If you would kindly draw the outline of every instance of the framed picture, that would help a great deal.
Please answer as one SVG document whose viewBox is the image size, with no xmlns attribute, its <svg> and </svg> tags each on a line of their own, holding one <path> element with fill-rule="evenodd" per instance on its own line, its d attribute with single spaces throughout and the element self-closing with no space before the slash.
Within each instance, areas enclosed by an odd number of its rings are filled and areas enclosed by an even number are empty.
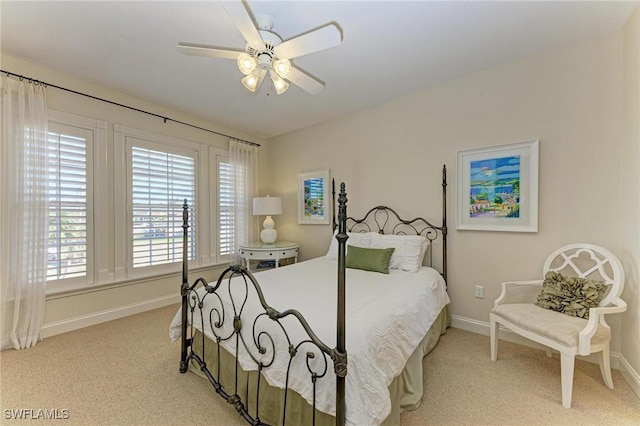
<svg viewBox="0 0 640 426">
<path fill-rule="evenodd" d="M 538 184 L 539 140 L 533 140 L 504 145 L 461 151 L 457 155 L 457 229 L 463 230 L 526 232 L 538 232 Z"/>
<path fill-rule="evenodd" d="M 329 170 L 323 170 L 314 172 L 300 173 L 298 176 L 298 224 L 330 224 L 330 218 L 329 179 Z"/>
</svg>

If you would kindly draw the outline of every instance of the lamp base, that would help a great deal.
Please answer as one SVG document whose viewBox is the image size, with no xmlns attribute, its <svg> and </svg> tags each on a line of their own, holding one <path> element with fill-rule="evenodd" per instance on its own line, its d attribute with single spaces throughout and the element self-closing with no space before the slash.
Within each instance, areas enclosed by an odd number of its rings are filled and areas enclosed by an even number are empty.
<svg viewBox="0 0 640 426">
<path fill-rule="evenodd" d="M 277 231 L 274 229 L 263 229 L 260 234 L 261 239 L 264 244 L 269 245 L 273 244 L 276 242 L 277 238 Z"/>
<path fill-rule="evenodd" d="M 274 244 L 277 238 L 277 231 L 273 228 L 275 228 L 275 224 L 271 216 L 267 216 L 264 221 L 263 224 L 264 229 L 261 232 L 260 236 L 263 243 L 267 245 Z"/>
</svg>

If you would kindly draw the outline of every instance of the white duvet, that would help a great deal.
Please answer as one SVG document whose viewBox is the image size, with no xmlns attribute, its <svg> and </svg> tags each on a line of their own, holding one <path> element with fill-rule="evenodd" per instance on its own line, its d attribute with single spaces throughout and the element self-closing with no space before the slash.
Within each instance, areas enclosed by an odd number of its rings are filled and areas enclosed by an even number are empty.
<svg viewBox="0 0 640 426">
<path fill-rule="evenodd" d="M 407 361 L 442 309 L 450 300 L 446 292 L 444 280 L 436 270 L 423 266 L 417 273 L 391 269 L 389 275 L 354 269 L 346 269 L 346 344 L 348 356 L 348 373 L 346 377 L 346 422 L 351 425 L 379 425 L 391 412 L 391 404 L 388 386 L 403 369 Z M 279 312 L 294 308 L 304 316 L 315 333 L 328 347 L 335 348 L 336 341 L 337 261 L 322 257 L 255 274 L 268 304 Z M 264 317 L 256 323 L 259 330 L 268 330 L 276 342 L 276 355 L 274 365 L 262 371 L 271 386 L 285 387 L 287 365 L 289 361 L 286 338 L 273 321 Z M 303 354 L 315 348 L 305 343 L 292 366 L 288 385 L 312 404 L 313 389 Z M 253 346 L 252 327 L 254 318 L 263 310 L 251 285 L 242 316 L 242 332 L 254 358 L 266 360 L 271 354 L 259 355 Z M 327 376 L 317 381 L 316 408 L 335 416 L 335 377 L 331 360 L 328 356 Z M 224 302 L 226 319 L 222 328 L 216 330 L 217 335 L 228 336 L 233 329 L 233 308 L 229 302 L 229 292 L 226 280 L 217 292 Z M 294 346 L 308 337 L 295 319 L 289 317 L 281 320 Z M 256 364 L 240 343 L 239 361 L 244 371 L 257 370 Z M 170 336 L 175 341 L 181 337 L 181 316 L 178 310 L 170 326 Z M 214 295 L 209 294 L 205 299 L 204 313 L 221 304 Z M 234 301 L 244 300 L 244 285 L 232 283 Z M 221 344 L 231 353 L 235 353 L 235 337 Z M 317 355 L 312 364 L 318 372 L 322 372 L 325 363 Z M 206 315 L 204 334 L 215 340 Z M 193 322 L 195 327 L 202 330 L 200 318 L 196 315 Z"/>
</svg>

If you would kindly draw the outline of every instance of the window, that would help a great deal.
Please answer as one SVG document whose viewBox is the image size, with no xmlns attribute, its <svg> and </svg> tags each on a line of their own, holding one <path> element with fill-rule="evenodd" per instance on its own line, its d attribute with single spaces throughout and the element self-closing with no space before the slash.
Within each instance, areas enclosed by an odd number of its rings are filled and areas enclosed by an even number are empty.
<svg viewBox="0 0 640 426">
<path fill-rule="evenodd" d="M 189 227 L 187 255 L 194 267 L 225 263 L 234 250 L 234 222 L 232 174 L 228 150 L 115 124 L 112 144 L 108 143 L 108 122 L 49 110 L 48 169 L 49 200 L 48 247 L 48 294 L 80 289 L 88 285 L 124 282 L 133 278 L 178 272 L 183 253 L 183 205 L 186 198 L 189 208 Z"/>
<path fill-rule="evenodd" d="M 47 281 L 63 280 L 81 277 L 84 281 L 92 279 L 92 198 L 90 188 L 91 179 L 88 164 L 91 157 L 92 131 L 58 123 L 49 123 L 48 152 L 48 195 L 49 208 Z"/>
<path fill-rule="evenodd" d="M 234 250 L 234 195 L 228 150 L 116 124 L 113 125 L 113 144 L 108 143 L 108 122 L 49 110 L 49 148 L 48 163 L 49 197 L 48 294 L 80 289 L 85 285 L 118 283 L 141 277 L 178 272 L 183 258 L 183 205 L 186 199 L 189 208 L 189 223 L 187 257 L 194 267 L 226 263 Z"/>
<path fill-rule="evenodd" d="M 134 142 L 131 148 L 131 244 L 131 260 L 133 268 L 138 268 L 182 261 L 183 249 L 183 204 L 185 200 L 190 207 L 189 222 L 190 222 L 188 256 L 191 260 L 195 258 L 194 212 L 196 181 L 196 161 L 194 155 L 180 155 L 160 148 L 155 149 L 139 146 Z"/>
</svg>

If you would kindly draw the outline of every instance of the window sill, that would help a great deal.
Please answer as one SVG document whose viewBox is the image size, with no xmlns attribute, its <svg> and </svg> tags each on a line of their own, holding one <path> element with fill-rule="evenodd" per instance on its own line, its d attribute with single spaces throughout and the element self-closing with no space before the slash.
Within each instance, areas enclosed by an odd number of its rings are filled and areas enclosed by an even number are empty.
<svg viewBox="0 0 640 426">
<path fill-rule="evenodd" d="M 178 271 L 168 272 L 141 277 L 137 277 L 119 281 L 97 284 L 86 285 L 70 289 L 56 289 L 54 288 L 48 289 L 45 300 L 53 300 L 63 298 L 110 289 L 127 286 L 140 284 L 161 279 L 172 278 L 176 278 L 176 293 L 179 294 L 179 282 L 183 271 L 179 270 Z M 190 274 L 197 274 L 203 271 L 226 268 L 229 263 L 222 263 L 196 267 L 189 270 Z"/>
</svg>

